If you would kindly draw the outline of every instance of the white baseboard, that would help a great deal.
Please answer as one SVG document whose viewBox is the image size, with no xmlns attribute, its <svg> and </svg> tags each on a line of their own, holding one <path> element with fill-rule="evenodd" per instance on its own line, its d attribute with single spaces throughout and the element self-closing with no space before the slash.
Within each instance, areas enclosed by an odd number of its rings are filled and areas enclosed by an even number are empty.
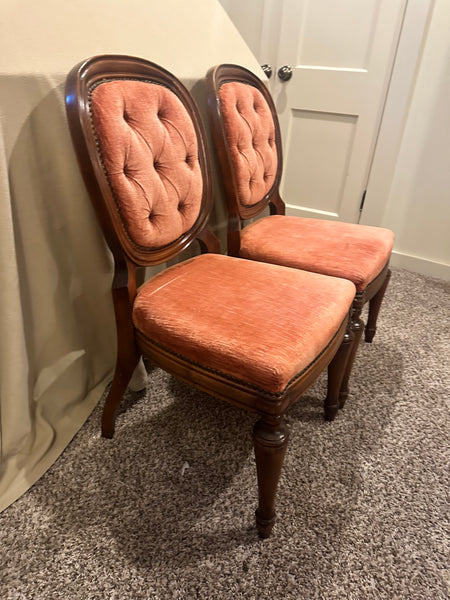
<svg viewBox="0 0 450 600">
<path fill-rule="evenodd" d="M 450 265 L 411 255 L 403 253 L 397 251 L 393 251 L 390 263 L 393 266 L 399 267 L 411 271 L 417 272 L 425 275 L 450 281 Z"/>
</svg>

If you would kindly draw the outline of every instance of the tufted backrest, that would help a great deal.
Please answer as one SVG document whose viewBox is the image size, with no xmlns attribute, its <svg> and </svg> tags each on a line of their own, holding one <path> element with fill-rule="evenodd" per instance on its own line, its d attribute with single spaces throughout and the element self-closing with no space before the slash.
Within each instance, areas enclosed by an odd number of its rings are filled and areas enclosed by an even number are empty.
<svg viewBox="0 0 450 600">
<path fill-rule="evenodd" d="M 277 170 L 278 161 L 275 140 L 275 129 L 271 112 L 261 92 L 252 85 L 240 82 L 229 82 L 222 85 L 218 92 L 224 132 L 228 146 L 236 183 L 238 202 L 244 206 L 253 206 L 262 200 L 273 186 Z"/>
<path fill-rule="evenodd" d="M 262 80 L 256 75 L 244 67 L 233 64 L 221 64 L 209 69 L 206 78 L 208 105 L 208 111 L 212 134 L 217 152 L 228 208 L 228 250 L 238 256 L 240 223 L 255 217 L 269 205 L 271 213 L 285 214 L 285 206 L 279 194 L 279 188 L 282 171 L 282 150 L 280 130 L 276 109 L 269 91 Z"/>
<path fill-rule="evenodd" d="M 93 125 L 105 170 L 126 230 L 130 238 L 139 246 L 153 248 L 164 246 L 175 240 L 192 227 L 198 217 L 202 199 L 202 175 L 199 167 L 197 141 L 192 121 L 179 99 L 168 88 L 148 82 L 128 80 L 114 80 L 100 83 L 91 93 L 90 98 Z"/>
<path fill-rule="evenodd" d="M 73 138 L 82 170 L 109 244 L 117 258 L 116 250 L 119 246 L 134 263 L 145 265 L 157 264 L 172 258 L 187 246 L 206 225 L 211 205 L 211 190 L 203 130 L 195 103 L 186 88 L 172 75 L 160 67 L 142 59 L 123 56 L 95 57 L 76 67 L 67 78 L 67 109 Z"/>
</svg>

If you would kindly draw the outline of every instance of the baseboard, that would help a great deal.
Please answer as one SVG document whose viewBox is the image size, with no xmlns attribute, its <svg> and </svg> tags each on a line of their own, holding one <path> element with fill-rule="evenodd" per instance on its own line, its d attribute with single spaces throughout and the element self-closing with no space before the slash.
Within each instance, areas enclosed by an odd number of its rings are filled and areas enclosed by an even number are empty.
<svg viewBox="0 0 450 600">
<path fill-rule="evenodd" d="M 393 251 L 390 263 L 393 266 L 402 268 L 429 276 L 438 278 L 450 281 L 450 265 L 403 253 L 397 251 Z"/>
</svg>

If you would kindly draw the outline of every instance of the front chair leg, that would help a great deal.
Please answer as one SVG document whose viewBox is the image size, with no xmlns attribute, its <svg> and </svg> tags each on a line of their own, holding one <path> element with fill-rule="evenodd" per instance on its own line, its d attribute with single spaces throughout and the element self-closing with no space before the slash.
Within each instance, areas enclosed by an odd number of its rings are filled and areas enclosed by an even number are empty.
<svg viewBox="0 0 450 600">
<path fill-rule="evenodd" d="M 381 287 L 378 291 L 369 302 L 369 307 L 367 323 L 365 329 L 365 342 L 371 343 L 375 335 L 377 327 L 377 322 L 378 316 L 383 299 L 388 285 L 390 280 L 391 272 L 388 268 L 385 278 Z"/>
<path fill-rule="evenodd" d="M 346 332 L 343 340 L 335 356 L 328 366 L 328 379 L 327 396 L 324 405 L 324 416 L 327 421 L 333 421 L 340 407 L 340 393 L 344 376 L 352 349 L 354 340 L 354 335 L 350 319 L 349 321 Z"/>
<path fill-rule="evenodd" d="M 364 329 L 364 323 L 360 317 L 363 303 L 362 298 L 355 298 L 352 309 L 351 318 L 351 327 L 353 335 L 353 340 L 351 344 L 351 350 L 350 350 L 339 394 L 339 407 L 343 408 L 349 393 L 349 382 L 353 365 Z"/>
<path fill-rule="evenodd" d="M 253 434 L 257 473 L 259 501 L 256 513 L 256 524 L 260 538 L 268 538 L 276 520 L 275 505 L 276 493 L 288 442 L 288 431 L 282 415 L 274 417 L 262 417 L 254 426 Z"/>
</svg>

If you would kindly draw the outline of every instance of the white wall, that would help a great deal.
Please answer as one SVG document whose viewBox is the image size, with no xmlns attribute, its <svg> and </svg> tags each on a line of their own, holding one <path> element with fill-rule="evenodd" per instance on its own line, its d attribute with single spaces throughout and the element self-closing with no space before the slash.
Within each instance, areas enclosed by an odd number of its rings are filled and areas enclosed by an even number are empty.
<svg viewBox="0 0 450 600">
<path fill-rule="evenodd" d="M 260 45 L 263 23 L 263 16 L 264 3 L 260 0 L 219 0 L 222 5 L 238 29 L 239 33 L 255 56 L 259 56 Z"/>
<path fill-rule="evenodd" d="M 396 265 L 439 277 L 450 279 L 450 35 L 450 8 L 448 0 L 436 0 L 425 40 L 390 190 L 381 224 L 394 230 L 396 235 L 395 252 L 392 262 Z"/>
</svg>

